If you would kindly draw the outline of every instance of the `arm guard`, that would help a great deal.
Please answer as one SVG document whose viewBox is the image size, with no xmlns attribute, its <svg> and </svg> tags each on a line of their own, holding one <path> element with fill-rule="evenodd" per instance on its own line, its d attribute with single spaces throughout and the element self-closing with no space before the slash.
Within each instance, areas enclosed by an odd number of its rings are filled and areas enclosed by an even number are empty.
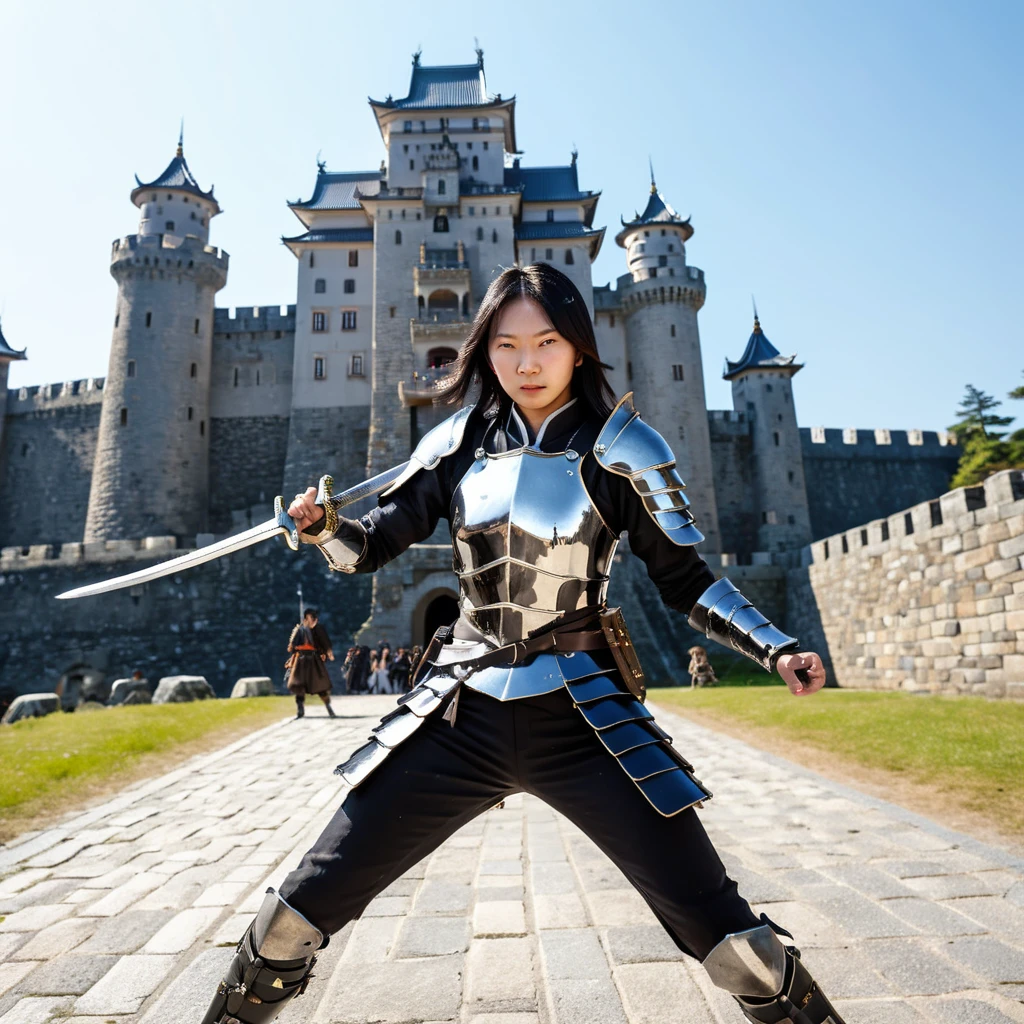
<svg viewBox="0 0 1024 1024">
<path fill-rule="evenodd" d="M 782 632 L 760 613 L 739 591 L 729 579 L 723 577 L 710 586 L 698 599 L 689 613 L 689 622 L 692 627 L 711 639 L 755 661 L 767 671 L 773 671 L 776 659 L 784 651 L 799 646 L 799 641 Z"/>
<path fill-rule="evenodd" d="M 365 529 L 360 522 L 341 517 L 329 502 L 333 489 L 333 479 L 328 474 L 320 478 L 316 503 L 326 511 L 319 533 L 301 532 L 299 538 L 301 542 L 316 545 L 327 560 L 330 570 L 351 573 L 356 573 L 358 564 L 366 553 L 368 541 Z"/>
<path fill-rule="evenodd" d="M 652 520 L 673 543 L 680 546 L 692 546 L 704 540 L 704 536 L 696 527 L 684 491 L 685 485 L 675 470 L 675 458 L 666 441 L 655 429 L 644 422 L 634 408 L 631 391 L 623 397 L 604 424 L 592 450 L 597 462 L 609 472 L 628 478 Z"/>
</svg>

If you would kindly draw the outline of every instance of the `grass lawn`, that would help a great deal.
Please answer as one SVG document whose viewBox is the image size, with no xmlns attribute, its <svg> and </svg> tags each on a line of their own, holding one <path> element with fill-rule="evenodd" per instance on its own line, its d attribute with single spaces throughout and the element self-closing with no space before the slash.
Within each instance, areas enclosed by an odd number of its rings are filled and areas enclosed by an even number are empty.
<svg viewBox="0 0 1024 1024">
<path fill-rule="evenodd" d="M 209 752 L 294 713 L 294 700 L 289 697 L 267 697 L 254 699 L 212 700 L 181 704 L 141 705 L 67 714 L 57 713 L 41 718 L 25 720 L 0 729 L 0 843 L 28 829 L 42 827 L 55 816 L 87 800 L 107 795 L 133 782 L 166 771 L 190 757 Z"/>
<path fill-rule="evenodd" d="M 732 685 L 706 689 L 660 688 L 651 691 L 652 701 L 706 723 L 717 724 L 765 748 L 797 761 L 802 750 L 820 756 L 808 759 L 812 767 L 823 766 L 822 752 L 836 760 L 831 775 L 841 778 L 843 763 L 874 771 L 884 785 L 886 774 L 894 785 L 904 782 L 928 791 L 948 806 L 978 815 L 1001 832 L 1018 838 L 1024 835 L 1024 704 L 982 698 L 828 689 L 808 697 L 793 698 L 783 686 Z M 889 798 L 902 803 L 899 791 Z"/>
</svg>

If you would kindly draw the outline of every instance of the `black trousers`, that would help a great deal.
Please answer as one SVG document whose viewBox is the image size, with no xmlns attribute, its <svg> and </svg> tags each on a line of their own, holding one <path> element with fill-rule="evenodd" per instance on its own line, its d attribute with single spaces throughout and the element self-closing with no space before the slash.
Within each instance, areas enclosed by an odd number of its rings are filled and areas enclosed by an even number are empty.
<svg viewBox="0 0 1024 1024">
<path fill-rule="evenodd" d="M 606 750 L 563 690 L 536 698 L 502 702 L 462 686 L 454 727 L 435 712 L 355 789 L 351 790 L 328 826 L 280 888 L 280 895 L 327 935 L 358 916 L 377 894 L 468 822 L 506 796 L 522 791 L 535 795 L 576 824 L 614 862 L 645 899 L 681 951 L 702 959 L 727 934 L 761 924 L 731 880 L 692 807 L 668 819 L 658 814 Z"/>
</svg>

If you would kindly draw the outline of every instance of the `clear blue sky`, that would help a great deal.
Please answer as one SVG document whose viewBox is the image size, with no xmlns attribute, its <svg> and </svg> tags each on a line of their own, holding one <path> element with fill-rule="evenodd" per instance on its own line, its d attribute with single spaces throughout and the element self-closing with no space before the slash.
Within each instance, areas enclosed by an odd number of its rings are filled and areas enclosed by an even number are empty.
<svg viewBox="0 0 1024 1024">
<path fill-rule="evenodd" d="M 593 273 L 598 284 L 624 272 L 623 252 L 612 241 L 620 217 L 645 204 L 650 153 L 662 194 L 696 227 L 687 258 L 706 272 L 709 294 L 700 319 L 709 406 L 731 408 L 730 388 L 720 378 L 723 357 L 738 358 L 751 330 L 750 293 L 755 293 L 767 337 L 807 365 L 794 382 L 802 425 L 936 429 L 949 424 L 967 381 L 1000 397 L 1021 381 L 1024 353 L 1019 321 L 1022 272 L 1022 61 L 1024 5 L 1016 2 L 724 2 L 488 4 L 207 2 L 78 4 L 15 0 L 0 7 L 0 307 L 9 343 L 29 350 L 30 362 L 12 365 L 13 386 L 105 374 L 116 289 L 107 269 L 110 241 L 137 228 L 137 212 L 128 199 L 134 175 L 158 175 L 173 154 L 180 116 L 185 116 L 186 156 L 204 188 L 212 181 L 225 213 L 214 222 L 212 240 L 232 253 L 230 279 L 218 305 L 285 304 L 294 300 L 296 263 L 278 239 L 300 229 L 284 201 L 310 195 L 318 152 L 333 170 L 377 168 L 384 153 L 366 98 L 407 92 L 411 53 L 422 44 L 424 64 L 472 62 L 479 37 L 491 91 L 517 95 L 517 138 L 527 164 L 565 163 L 577 145 L 582 187 L 603 191 L 596 220 L 610 228 Z"/>
</svg>

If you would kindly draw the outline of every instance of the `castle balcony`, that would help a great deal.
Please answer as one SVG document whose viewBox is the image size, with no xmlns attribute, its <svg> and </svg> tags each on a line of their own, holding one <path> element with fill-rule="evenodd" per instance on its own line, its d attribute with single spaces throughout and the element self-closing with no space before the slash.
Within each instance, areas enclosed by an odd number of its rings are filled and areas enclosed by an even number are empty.
<svg viewBox="0 0 1024 1024">
<path fill-rule="evenodd" d="M 446 147 L 438 151 L 428 152 L 423 155 L 423 167 L 428 170 L 438 171 L 459 169 L 460 160 L 458 151 Z"/>
<path fill-rule="evenodd" d="M 449 323 L 469 317 L 471 302 L 471 273 L 462 241 L 453 249 L 428 249 L 424 243 L 420 245 L 419 261 L 413 268 L 414 293 L 419 304 L 419 314 L 417 319 L 429 323 Z"/>
<path fill-rule="evenodd" d="M 437 387 L 439 379 L 445 375 L 439 370 L 436 377 L 429 374 L 422 376 L 415 374 L 411 380 L 398 382 L 398 397 L 402 405 L 407 408 L 432 405 L 438 394 Z"/>
</svg>

